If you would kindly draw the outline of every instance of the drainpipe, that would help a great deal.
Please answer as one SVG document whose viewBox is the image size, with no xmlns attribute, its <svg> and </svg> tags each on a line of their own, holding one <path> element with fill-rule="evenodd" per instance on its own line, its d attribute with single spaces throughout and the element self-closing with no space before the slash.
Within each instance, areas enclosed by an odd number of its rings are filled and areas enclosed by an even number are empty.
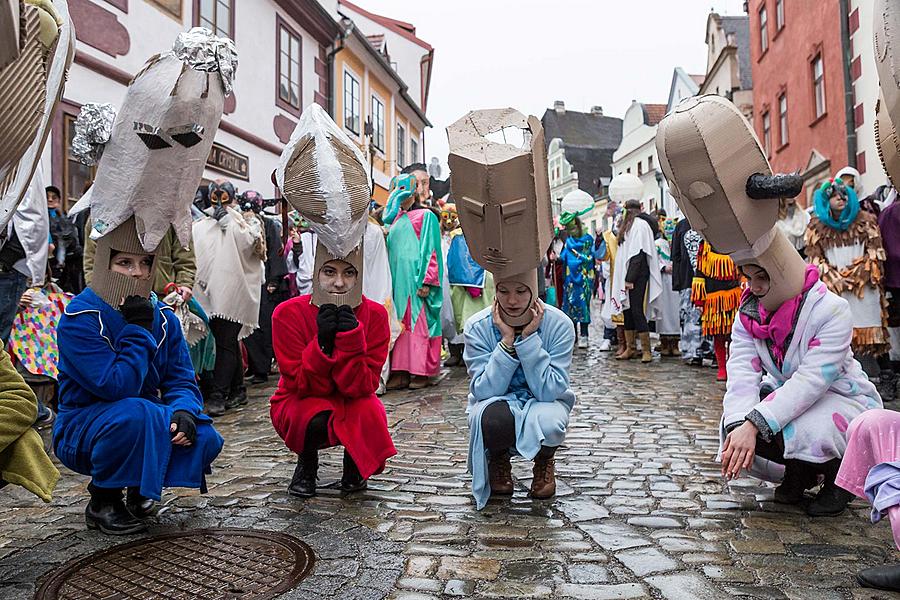
<svg viewBox="0 0 900 600">
<path fill-rule="evenodd" d="M 849 0 L 839 0 L 841 31 L 841 53 L 843 66 L 845 117 L 847 140 L 848 166 L 857 168 L 857 142 L 855 118 L 853 85 L 851 71 L 851 47 L 849 27 Z"/>
<path fill-rule="evenodd" d="M 342 16 L 340 23 L 341 28 L 333 49 L 326 55 L 326 63 L 329 80 L 328 112 L 337 123 L 338 117 L 334 114 L 335 108 L 334 90 L 335 86 L 334 59 L 337 53 L 344 49 L 344 42 L 347 36 L 351 34 L 355 26 L 352 20 Z"/>
</svg>

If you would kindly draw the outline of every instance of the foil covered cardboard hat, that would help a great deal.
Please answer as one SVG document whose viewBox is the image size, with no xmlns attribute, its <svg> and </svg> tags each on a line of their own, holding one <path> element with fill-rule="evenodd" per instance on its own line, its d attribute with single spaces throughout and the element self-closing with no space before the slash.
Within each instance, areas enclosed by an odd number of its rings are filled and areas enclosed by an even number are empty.
<svg viewBox="0 0 900 600">
<path fill-rule="evenodd" d="M 237 59 L 232 40 L 217 37 L 205 28 L 195 28 L 178 36 L 171 52 L 152 57 L 130 83 L 121 109 L 110 127 L 112 109 L 102 105 L 92 105 L 76 125 L 76 137 L 73 141 L 73 152 L 88 164 L 99 159 L 93 186 L 75 206 L 73 213 L 90 206 L 92 223 L 91 238 L 98 240 L 134 216 L 136 230 L 145 251 L 152 253 L 172 226 L 184 248 L 190 244 L 192 232 L 191 203 L 202 175 L 222 116 L 225 97 L 230 93 Z"/>
<path fill-rule="evenodd" d="M 528 285 L 533 299 L 537 299 L 537 268 L 552 239 L 553 223 L 550 202 L 546 151 L 541 123 L 535 116 L 526 117 L 513 108 L 472 111 L 447 128 L 450 149 L 451 191 L 458 209 L 460 222 L 473 259 L 493 274 L 496 282 L 515 281 Z M 493 141 L 487 137 L 508 128 L 518 128 L 524 135 L 524 147 Z M 531 318 L 527 309 L 517 316 L 500 311 L 504 321 L 513 326 L 524 326 Z"/>
<path fill-rule="evenodd" d="M 759 299 L 767 310 L 774 310 L 787 300 L 802 293 L 806 264 L 777 226 L 779 198 L 796 196 L 802 189 L 802 179 L 795 175 L 773 175 L 762 149 L 749 123 L 731 102 L 719 96 L 708 95 L 685 99 L 659 123 L 656 142 L 661 168 L 669 183 L 671 192 L 693 228 L 705 238 L 716 252 L 730 255 L 738 266 L 755 264 L 769 272 L 770 291 Z"/>
<path fill-rule="evenodd" d="M 314 269 L 312 303 L 319 306 L 328 303 L 355 307 L 360 304 L 362 296 L 363 244 L 371 193 L 364 157 L 357 147 L 317 103 L 306 108 L 281 156 L 275 175 L 276 181 L 284 197 L 308 223 L 311 230 L 317 234 L 316 264 Z M 357 285 L 349 291 L 339 294 L 329 293 L 319 287 L 318 280 L 319 269 L 330 260 L 342 260 L 353 265 L 358 271 Z"/>
<path fill-rule="evenodd" d="M 50 131 L 56 107 L 62 96 L 67 73 L 74 56 L 75 36 L 65 0 L 44 1 L 0 0 L 0 138 L 3 142 L 0 146 L 0 229 L 4 229 L 27 191 Z"/>
<path fill-rule="evenodd" d="M 876 66 L 880 87 L 880 96 L 876 106 L 876 118 L 875 122 L 876 144 L 885 171 L 895 189 L 900 181 L 900 140 L 894 124 L 900 120 L 900 5 L 896 2 L 888 0 L 875 0 L 873 25 Z"/>
</svg>

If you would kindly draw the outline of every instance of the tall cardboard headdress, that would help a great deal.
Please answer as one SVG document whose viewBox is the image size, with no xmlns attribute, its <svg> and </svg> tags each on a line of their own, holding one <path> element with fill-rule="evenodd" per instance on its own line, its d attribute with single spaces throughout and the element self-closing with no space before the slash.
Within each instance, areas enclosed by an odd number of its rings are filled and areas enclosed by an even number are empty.
<svg viewBox="0 0 900 600">
<path fill-rule="evenodd" d="M 74 56 L 75 36 L 65 0 L 36 2 L 20 0 L 0 0 L 0 141 L 0 230 L 4 230 L 19 203 L 27 191 L 51 128 L 55 110 L 62 95 L 67 73 Z"/>
<path fill-rule="evenodd" d="M 205 28 L 195 28 L 178 36 L 172 52 L 152 57 L 130 83 L 122 108 L 117 117 L 110 105 L 90 105 L 83 108 L 77 123 L 73 150 L 86 164 L 99 159 L 94 185 L 74 207 L 72 213 L 90 206 L 92 223 L 91 238 L 98 242 L 91 288 L 107 302 L 116 307 L 124 295 L 148 296 L 153 283 L 113 273 L 106 268 L 113 252 L 154 253 L 169 229 L 173 226 L 181 245 L 188 247 L 192 233 L 191 205 L 222 116 L 225 96 L 230 93 L 237 59 L 232 40 L 217 37 Z"/>
<path fill-rule="evenodd" d="M 712 246 L 715 251 L 730 255 L 737 265 L 755 264 L 766 270 L 770 279 L 770 291 L 760 299 L 766 309 L 772 311 L 784 302 L 802 292 L 806 264 L 776 225 L 779 198 L 796 196 L 802 189 L 802 179 L 795 175 L 773 175 L 764 153 L 749 123 L 731 102 L 719 96 L 707 95 L 685 99 L 659 123 L 656 142 L 661 168 L 669 183 L 671 192 L 691 224 Z"/>
<path fill-rule="evenodd" d="M 359 305 L 362 297 L 363 259 L 363 244 L 371 192 L 363 155 L 357 147 L 317 103 L 306 108 L 281 156 L 275 175 L 277 184 L 285 198 L 302 216 L 317 235 L 316 259 L 314 269 L 312 303 L 319 306 L 329 303 L 354 307 Z M 328 293 L 318 285 L 318 271 L 330 260 L 342 260 L 353 265 L 358 271 L 357 284 L 349 291 L 339 294 Z"/>
<path fill-rule="evenodd" d="M 493 274 L 496 282 L 515 281 L 528 285 L 534 302 L 537 298 L 537 268 L 552 239 L 553 222 L 550 204 L 547 159 L 541 122 L 534 116 L 526 117 L 513 108 L 472 111 L 447 128 L 450 149 L 451 191 L 459 210 L 459 220 L 474 260 Z M 525 134 L 526 147 L 520 149 L 510 144 L 494 142 L 485 137 L 509 127 L 520 128 Z M 501 311 L 501 316 L 506 323 L 516 327 L 525 325 L 532 318 L 528 309 L 515 316 Z"/>
<path fill-rule="evenodd" d="M 876 0 L 874 10 L 874 44 L 876 65 L 880 86 L 880 94 L 876 106 L 875 131 L 878 153 L 888 177 L 895 188 L 900 184 L 900 139 L 895 125 L 900 119 L 900 5 L 890 0 Z"/>
</svg>

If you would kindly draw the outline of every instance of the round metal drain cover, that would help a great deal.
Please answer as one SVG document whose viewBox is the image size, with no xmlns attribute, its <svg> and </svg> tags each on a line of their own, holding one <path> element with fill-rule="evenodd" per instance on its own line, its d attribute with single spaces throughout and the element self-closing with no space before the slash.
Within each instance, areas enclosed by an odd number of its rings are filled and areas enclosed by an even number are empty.
<svg viewBox="0 0 900 600">
<path fill-rule="evenodd" d="M 37 591 L 36 600 L 95 600 L 99 599 L 136 600 L 164 599 L 169 600 L 258 600 L 269 599 L 292 588 L 311 571 L 314 561 L 313 551 L 308 545 L 293 537 L 282 533 L 258 530 L 228 529 L 203 529 L 155 536 L 116 546 L 72 561 L 49 575 Z"/>
</svg>

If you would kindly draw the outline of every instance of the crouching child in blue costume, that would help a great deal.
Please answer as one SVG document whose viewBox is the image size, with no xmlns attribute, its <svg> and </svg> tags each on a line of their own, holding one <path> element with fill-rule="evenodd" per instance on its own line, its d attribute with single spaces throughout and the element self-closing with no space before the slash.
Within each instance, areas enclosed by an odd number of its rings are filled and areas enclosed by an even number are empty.
<svg viewBox="0 0 900 600">
<path fill-rule="evenodd" d="M 464 327 L 464 359 L 470 378 L 467 413 L 470 430 L 469 465 L 476 508 L 483 509 L 491 495 L 511 495 L 514 489 L 510 462 L 512 452 L 535 462 L 529 496 L 540 500 L 556 494 L 554 453 L 563 442 L 575 396 L 569 385 L 569 371 L 576 333 L 572 320 L 559 309 L 545 304 L 538 298 L 538 270 L 553 237 L 546 152 L 541 122 L 511 109 L 472 111 L 447 129 L 450 146 L 449 164 L 454 174 L 452 193 L 458 202 L 460 223 L 472 258 L 493 275 L 496 290 L 494 304 L 469 317 Z M 494 142 L 485 136 L 507 128 L 520 128 L 528 146 L 523 148 Z"/>
<path fill-rule="evenodd" d="M 172 227 L 185 248 L 191 241 L 190 203 L 221 118 L 227 84 L 225 73 L 196 69 L 190 57 L 216 56 L 220 71 L 233 72 L 220 64 L 231 56 L 232 43 L 195 29 L 192 36 L 180 36 L 173 52 L 151 58 L 129 86 L 122 109 L 117 119 L 109 106 L 85 105 L 75 129 L 87 134 L 93 125 L 111 132 L 98 166 L 95 183 L 73 211 L 91 207 L 92 236 L 97 242 L 91 285 L 69 303 L 58 327 L 59 365 L 59 414 L 53 430 L 53 447 L 60 461 L 71 470 L 92 477 L 88 488 L 91 498 L 85 510 L 86 526 L 113 535 L 137 533 L 147 528 L 142 519 L 152 515 L 164 487 L 191 487 L 206 491 L 205 477 L 224 442 L 202 411 L 202 401 L 182 327 L 174 312 L 152 294 L 157 247 Z M 77 138 L 72 146 L 90 151 L 92 146 Z"/>
</svg>

